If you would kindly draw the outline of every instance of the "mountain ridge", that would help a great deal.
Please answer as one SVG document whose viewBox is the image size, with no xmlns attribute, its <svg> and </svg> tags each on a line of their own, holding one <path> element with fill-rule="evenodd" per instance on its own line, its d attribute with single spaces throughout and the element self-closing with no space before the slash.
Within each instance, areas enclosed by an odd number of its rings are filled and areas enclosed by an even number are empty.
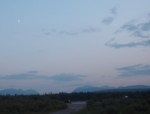
<svg viewBox="0 0 150 114">
<path fill-rule="evenodd" d="M 0 91 L 0 95 L 33 95 L 40 94 L 38 92 L 32 89 L 26 89 L 28 90 L 19 89 L 9 88 L 7 89 L 1 89 Z"/>
<path fill-rule="evenodd" d="M 118 87 L 108 86 L 103 86 L 99 87 L 97 86 L 83 86 L 76 88 L 75 88 L 73 92 L 94 92 L 109 91 L 139 91 L 150 90 L 150 86 L 146 85 L 130 85 L 128 86 L 122 86 Z"/>
</svg>

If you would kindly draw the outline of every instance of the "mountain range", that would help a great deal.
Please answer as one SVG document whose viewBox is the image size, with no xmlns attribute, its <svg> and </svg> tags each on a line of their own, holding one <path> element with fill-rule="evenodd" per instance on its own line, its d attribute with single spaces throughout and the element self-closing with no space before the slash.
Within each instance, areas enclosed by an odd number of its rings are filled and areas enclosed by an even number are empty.
<svg viewBox="0 0 150 114">
<path fill-rule="evenodd" d="M 87 85 L 89 86 L 84 86 L 78 87 L 72 91 L 75 92 L 107 92 L 111 91 L 109 92 L 118 91 L 122 91 L 120 92 L 125 91 L 145 91 L 150 90 L 150 86 L 143 85 L 139 85 L 125 86 L 116 87 L 108 86 L 100 86 L 102 87 L 95 86 L 91 86 Z M 21 89 L 17 89 L 11 88 L 10 89 L 6 89 L 0 90 L 0 95 L 35 95 L 39 94 L 38 92 L 32 89 L 25 90 Z"/>
<path fill-rule="evenodd" d="M 31 89 L 26 90 L 18 89 L 9 88 L 11 89 L 6 89 L 0 90 L 0 95 L 35 95 L 40 94 L 36 91 Z"/>
<path fill-rule="evenodd" d="M 110 91 L 141 91 L 150 90 L 150 86 L 142 85 L 133 85 L 131 86 L 121 86 L 119 87 L 105 86 L 98 87 L 94 86 L 85 86 L 79 87 L 73 90 L 75 91 L 72 92 L 95 92 Z"/>
</svg>

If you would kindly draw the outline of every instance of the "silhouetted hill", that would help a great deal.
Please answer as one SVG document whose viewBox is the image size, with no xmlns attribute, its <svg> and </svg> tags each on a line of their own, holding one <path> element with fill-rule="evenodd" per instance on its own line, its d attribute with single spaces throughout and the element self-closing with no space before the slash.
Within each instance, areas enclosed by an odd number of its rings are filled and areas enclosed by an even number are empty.
<svg viewBox="0 0 150 114">
<path fill-rule="evenodd" d="M 31 89 L 26 90 L 18 89 L 9 88 L 11 89 L 6 89 L 0 90 L 0 95 L 33 95 L 40 94 L 36 91 Z"/>
<path fill-rule="evenodd" d="M 116 87 L 104 86 L 100 87 L 92 86 L 84 86 L 76 88 L 73 92 L 94 92 L 109 91 L 141 91 L 150 90 L 150 86 L 142 85 L 134 85 L 132 86 L 128 86 Z"/>
</svg>

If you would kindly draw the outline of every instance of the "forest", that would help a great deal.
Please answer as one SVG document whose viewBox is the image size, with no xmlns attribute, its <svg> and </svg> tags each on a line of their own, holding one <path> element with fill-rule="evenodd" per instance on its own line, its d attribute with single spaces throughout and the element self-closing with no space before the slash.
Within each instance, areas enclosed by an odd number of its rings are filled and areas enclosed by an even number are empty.
<svg viewBox="0 0 150 114">
<path fill-rule="evenodd" d="M 68 100 L 72 102 L 77 101 L 86 101 L 87 103 L 85 108 L 79 112 L 74 114 L 150 114 L 150 91 L 135 91 L 133 92 L 96 92 L 66 93 L 51 94 L 37 95 L 19 95 L 9 96 L 11 95 L 0 96 L 0 114 L 44 114 L 55 111 L 60 110 L 67 108 L 67 102 Z"/>
<path fill-rule="evenodd" d="M 148 92 L 118 92 L 106 93 L 102 93 L 97 95 L 97 94 L 87 101 L 87 105 L 86 108 L 75 114 L 150 114 L 150 92 L 146 91 Z"/>
<path fill-rule="evenodd" d="M 48 112 L 52 112 L 54 111 L 63 109 L 67 107 L 67 105 L 63 102 L 59 100 L 53 98 L 52 96 L 48 95 L 17 95 L 13 96 L 7 95 L 5 96 L 0 96 L 0 114 L 44 114 Z"/>
</svg>

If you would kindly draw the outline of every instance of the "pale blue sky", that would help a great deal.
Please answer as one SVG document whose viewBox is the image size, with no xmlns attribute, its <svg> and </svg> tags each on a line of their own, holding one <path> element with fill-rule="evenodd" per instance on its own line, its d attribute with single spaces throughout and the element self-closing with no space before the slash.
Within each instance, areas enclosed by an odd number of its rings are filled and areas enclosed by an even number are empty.
<svg viewBox="0 0 150 114">
<path fill-rule="evenodd" d="M 102 85 L 119 86 L 141 84 L 150 85 L 150 43 L 150 0 L 69 0 L 0 0 L 0 54 L 1 52 L 0 61 L 0 89 L 9 88 L 35 89 L 40 92 L 55 92 L 64 91 L 69 92 L 78 86 L 87 85 L 104 86 Z"/>
</svg>

